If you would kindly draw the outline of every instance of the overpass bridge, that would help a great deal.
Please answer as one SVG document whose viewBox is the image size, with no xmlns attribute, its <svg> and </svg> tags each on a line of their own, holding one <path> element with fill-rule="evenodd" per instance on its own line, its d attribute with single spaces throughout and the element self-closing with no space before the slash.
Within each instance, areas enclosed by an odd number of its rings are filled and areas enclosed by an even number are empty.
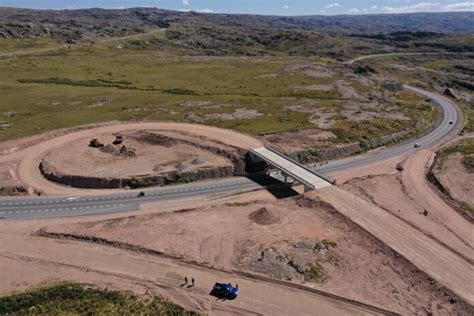
<svg viewBox="0 0 474 316">
<path fill-rule="evenodd" d="M 283 173 L 285 177 L 285 183 L 288 177 L 290 177 L 296 181 L 304 185 L 305 191 L 314 190 L 330 186 L 335 183 L 334 181 L 323 175 L 315 171 L 310 169 L 296 161 L 288 157 L 274 149 L 267 147 L 262 147 L 258 148 L 250 149 L 250 153 L 261 159 L 271 166 L 277 169 Z"/>
</svg>

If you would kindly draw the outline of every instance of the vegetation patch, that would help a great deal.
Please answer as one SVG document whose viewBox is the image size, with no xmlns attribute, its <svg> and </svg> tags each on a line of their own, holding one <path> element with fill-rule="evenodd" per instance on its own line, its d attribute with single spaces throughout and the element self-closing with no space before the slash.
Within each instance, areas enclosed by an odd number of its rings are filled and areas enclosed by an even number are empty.
<svg viewBox="0 0 474 316">
<path fill-rule="evenodd" d="M 56 77 L 48 77 L 50 78 L 38 79 L 18 79 L 18 82 L 23 83 L 55 84 L 60 85 L 65 85 L 85 87 L 108 87 L 121 89 L 140 90 L 151 90 L 149 89 L 141 89 L 137 87 L 131 85 L 130 81 L 117 81 L 101 79 L 93 80 L 74 80 L 66 78 Z"/>
<path fill-rule="evenodd" d="M 196 92 L 192 90 L 179 88 L 174 88 L 170 89 L 165 89 L 161 91 L 164 93 L 174 94 L 183 95 L 196 95 Z"/>
<path fill-rule="evenodd" d="M 322 283 L 327 280 L 328 276 L 326 271 L 325 270 L 320 264 L 316 263 L 314 265 L 304 271 L 304 277 L 305 281 L 310 282 Z"/>
<path fill-rule="evenodd" d="M 453 146 L 449 147 L 443 151 L 442 155 L 446 159 L 447 156 L 454 153 L 461 153 L 463 157 L 462 159 L 462 163 L 465 168 L 468 172 L 474 172 L 474 138 L 469 138 L 462 141 Z"/>
<path fill-rule="evenodd" d="M 3 315 L 197 315 L 195 312 L 188 311 L 177 305 L 163 299 L 156 298 L 148 302 L 140 301 L 135 297 L 123 295 L 117 292 L 110 292 L 71 282 L 64 282 L 48 287 L 40 288 L 6 296 L 0 298 L 0 314 Z"/>
<path fill-rule="evenodd" d="M 361 136 L 368 137 L 391 134 L 414 128 L 417 122 L 424 122 L 431 117 L 432 107 L 423 104 L 423 98 L 401 93 L 380 100 L 380 109 L 388 113 L 385 118 L 373 120 L 368 119 L 352 126 L 350 120 L 342 115 L 341 94 L 335 87 L 327 91 L 295 90 L 295 86 L 334 85 L 335 81 L 344 79 L 346 73 L 353 71 L 328 60 L 298 57 L 289 58 L 285 55 L 255 58 L 202 58 L 179 56 L 170 57 L 156 56 L 156 50 L 128 50 L 123 44 L 131 38 L 123 38 L 117 43 L 108 39 L 92 44 L 75 45 L 58 55 L 36 54 L 2 59 L 0 77 L 0 113 L 6 113 L 15 108 L 16 115 L 8 118 L 8 128 L 0 131 L 0 141 L 37 134 L 49 130 L 116 120 L 121 121 L 166 121 L 195 122 L 227 128 L 254 135 L 264 135 L 318 128 L 327 130 L 338 129 L 340 138 L 330 139 L 325 146 L 362 140 Z M 293 38 L 296 42 L 301 35 L 275 31 L 273 35 L 264 40 L 267 35 L 251 34 L 258 41 L 286 41 Z M 328 109 L 332 114 L 330 120 L 339 123 L 334 126 L 321 125 L 312 120 L 321 109 Z M 359 96 L 368 97 L 367 84 L 360 84 L 354 79 L 347 82 Z M 173 36 L 172 30 L 132 38 L 147 41 L 152 45 L 156 42 L 150 37 Z M 373 94 L 382 98 L 382 89 L 374 85 Z M 13 48 L 18 40 L 2 40 Z M 310 31 L 300 37 L 321 37 Z M 412 119 L 397 122 L 395 114 Z M 184 32 L 193 32 L 193 27 L 187 31 L 185 26 L 178 28 Z M 391 107 L 395 108 L 394 113 L 383 110 Z M 172 39 L 181 43 L 182 36 Z M 196 106 L 182 106 L 183 103 L 200 105 Z M 292 110 L 298 106 L 305 109 L 300 111 Z M 270 77 L 261 77 L 269 74 L 276 74 Z"/>
</svg>

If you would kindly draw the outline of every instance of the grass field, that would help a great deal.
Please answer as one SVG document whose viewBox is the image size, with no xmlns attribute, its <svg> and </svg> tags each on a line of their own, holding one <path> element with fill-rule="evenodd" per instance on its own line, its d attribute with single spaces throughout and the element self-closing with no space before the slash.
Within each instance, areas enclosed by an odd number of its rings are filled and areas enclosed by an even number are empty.
<svg viewBox="0 0 474 316">
<path fill-rule="evenodd" d="M 36 134 L 48 130 L 114 120 L 128 121 L 133 120 L 189 121 L 190 115 L 200 115 L 232 113 L 239 109 L 254 110 L 261 114 L 252 118 L 220 119 L 208 119 L 204 123 L 258 135 L 316 127 L 309 122 L 310 112 L 289 111 L 287 107 L 309 100 L 313 101 L 312 108 L 333 108 L 336 113 L 341 113 L 340 93 L 335 89 L 324 91 L 294 90 L 292 86 L 299 85 L 330 84 L 342 78 L 339 74 L 329 78 L 316 78 L 307 76 L 303 71 L 295 71 L 290 74 L 285 70 L 289 65 L 313 62 L 326 66 L 328 60 L 293 57 L 174 57 L 155 50 L 121 48 L 136 38 L 99 43 L 30 54 L 0 58 L 0 128 L 0 141 Z M 416 122 L 430 119 L 433 111 L 424 104 L 423 98 L 411 94 L 401 93 L 389 100 L 398 106 L 400 111 L 413 119 L 404 121 L 387 118 L 383 120 L 372 120 L 351 124 L 341 114 L 336 115 L 337 122 L 333 131 L 340 137 L 334 142 L 342 143 L 364 138 L 375 137 L 414 127 Z M 362 92 L 380 89 L 359 83 L 353 83 L 355 90 Z M 8 40 L 0 40 L 1 44 L 8 44 L 9 51 L 21 44 Z M 204 101 L 207 106 L 182 106 L 186 104 L 200 104 Z M 52 44 L 39 42 L 39 46 Z"/>
<path fill-rule="evenodd" d="M 0 314 L 3 315 L 197 315 L 196 313 L 188 311 L 179 306 L 167 301 L 158 298 L 148 302 L 141 301 L 133 297 L 123 295 L 119 293 L 100 290 L 76 283 L 66 282 L 48 287 L 35 289 L 20 293 L 14 294 L 0 298 Z"/>
</svg>

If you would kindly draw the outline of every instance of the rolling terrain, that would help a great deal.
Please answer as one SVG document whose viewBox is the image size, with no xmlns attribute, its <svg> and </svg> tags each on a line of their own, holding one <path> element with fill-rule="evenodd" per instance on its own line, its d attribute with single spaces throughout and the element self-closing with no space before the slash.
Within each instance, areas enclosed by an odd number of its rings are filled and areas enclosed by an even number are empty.
<svg viewBox="0 0 474 316">
<path fill-rule="evenodd" d="M 129 313 L 173 310 L 181 314 L 259 314 L 329 314 L 334 315 L 385 314 L 473 315 L 474 294 L 470 286 L 473 274 L 472 201 L 471 197 L 473 112 L 474 12 L 425 13 L 382 15 L 302 16 L 297 17 L 181 12 L 152 8 L 61 10 L 36 10 L 0 7 L 0 196 L 0 293 L 7 312 L 48 314 L 66 312 L 112 312 L 124 307 Z M 215 282 L 236 282 L 241 292 L 235 300 L 221 300 L 209 294 Z M 311 185 L 324 178 L 324 188 Z M 263 152 L 265 161 L 257 160 Z"/>
</svg>

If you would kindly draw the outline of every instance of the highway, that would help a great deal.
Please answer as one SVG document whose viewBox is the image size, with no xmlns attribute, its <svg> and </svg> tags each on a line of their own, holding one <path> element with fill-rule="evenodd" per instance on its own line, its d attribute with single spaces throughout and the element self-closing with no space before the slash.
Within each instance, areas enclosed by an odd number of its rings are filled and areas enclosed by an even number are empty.
<svg viewBox="0 0 474 316">
<path fill-rule="evenodd" d="M 144 197 L 138 197 L 138 191 L 131 191 L 124 193 L 117 193 L 98 196 L 17 198 L 0 200 L 0 219 L 9 220 L 59 217 L 98 214 L 117 212 L 125 212 L 138 209 L 140 203 L 166 201 L 208 195 L 238 193 L 246 192 L 262 188 L 261 185 L 245 177 L 236 177 L 232 178 L 181 185 L 171 187 L 148 189 Z M 406 89 L 412 90 L 429 98 L 439 107 L 442 119 L 434 129 L 418 139 L 355 157 L 351 157 L 332 161 L 325 165 L 314 168 L 317 172 L 325 174 L 353 168 L 383 160 L 417 150 L 414 146 L 416 142 L 420 144 L 421 148 L 435 144 L 455 133 L 461 123 L 461 116 L 454 102 L 444 97 L 423 89 L 405 85 Z"/>
</svg>

